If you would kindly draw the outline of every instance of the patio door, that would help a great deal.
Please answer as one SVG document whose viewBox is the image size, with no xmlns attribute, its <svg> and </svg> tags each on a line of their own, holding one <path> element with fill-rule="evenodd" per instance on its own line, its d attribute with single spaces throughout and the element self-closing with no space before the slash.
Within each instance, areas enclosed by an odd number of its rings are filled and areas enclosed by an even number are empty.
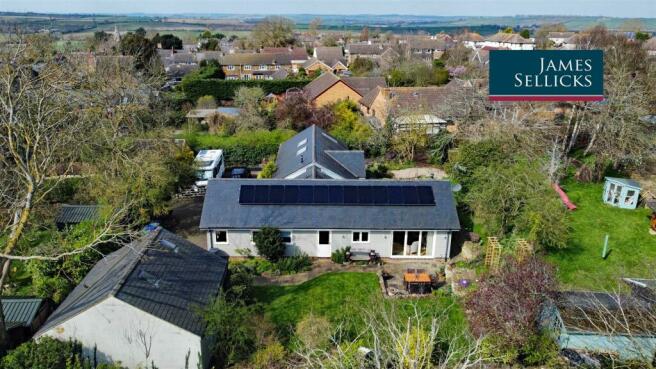
<svg viewBox="0 0 656 369">
<path fill-rule="evenodd" d="M 392 248 L 391 257 L 432 257 L 433 250 L 428 237 L 429 232 L 425 231 L 393 231 Z"/>
<path fill-rule="evenodd" d="M 317 255 L 317 257 L 331 257 L 332 250 L 331 243 L 331 231 L 318 231 Z"/>
</svg>

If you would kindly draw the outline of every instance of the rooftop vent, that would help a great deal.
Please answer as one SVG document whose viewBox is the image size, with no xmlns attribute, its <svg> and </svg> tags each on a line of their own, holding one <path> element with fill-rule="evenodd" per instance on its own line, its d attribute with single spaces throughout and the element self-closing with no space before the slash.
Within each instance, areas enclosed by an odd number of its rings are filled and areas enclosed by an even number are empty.
<svg viewBox="0 0 656 369">
<path fill-rule="evenodd" d="M 143 279 L 156 288 L 159 288 L 160 284 L 160 279 L 156 277 L 152 274 L 148 272 L 144 271 L 140 271 L 139 276 L 139 278 Z"/>
<path fill-rule="evenodd" d="M 163 239 L 161 240 L 160 241 L 160 245 L 161 245 L 167 249 L 172 251 L 176 253 L 178 252 L 178 246 L 169 240 Z"/>
</svg>

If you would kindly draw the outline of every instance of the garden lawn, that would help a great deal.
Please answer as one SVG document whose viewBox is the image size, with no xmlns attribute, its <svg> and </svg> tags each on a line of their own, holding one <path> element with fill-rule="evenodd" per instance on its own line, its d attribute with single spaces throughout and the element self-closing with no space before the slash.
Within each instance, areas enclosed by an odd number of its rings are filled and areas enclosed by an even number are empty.
<svg viewBox="0 0 656 369">
<path fill-rule="evenodd" d="M 255 291 L 256 299 L 264 305 L 264 313 L 286 337 L 291 336 L 295 325 L 309 313 L 313 313 L 325 317 L 333 323 L 343 322 L 350 319 L 356 327 L 360 324 L 357 317 L 368 307 L 374 306 L 377 299 L 383 299 L 378 280 L 378 276 L 374 273 L 346 272 L 337 272 L 322 275 L 299 285 L 289 286 L 258 286 Z M 448 323 L 446 329 L 460 327 L 464 324 L 464 315 L 460 307 L 449 297 L 431 297 L 413 300 L 398 299 L 393 302 L 403 311 L 409 312 L 415 302 L 424 314 L 433 312 L 440 314 L 447 309 Z"/>
<path fill-rule="evenodd" d="M 644 277 L 653 278 L 656 261 L 656 237 L 648 234 L 650 210 L 641 207 L 634 210 L 619 209 L 602 203 L 603 184 L 588 184 L 569 182 L 563 186 L 571 200 L 578 208 L 567 216 L 572 229 L 568 248 L 557 251 L 550 251 L 547 258 L 558 267 L 558 277 L 564 288 L 596 290 L 618 288 L 619 277 Z M 609 245 L 610 253 L 605 260 L 601 258 L 605 234 L 609 234 Z"/>
</svg>

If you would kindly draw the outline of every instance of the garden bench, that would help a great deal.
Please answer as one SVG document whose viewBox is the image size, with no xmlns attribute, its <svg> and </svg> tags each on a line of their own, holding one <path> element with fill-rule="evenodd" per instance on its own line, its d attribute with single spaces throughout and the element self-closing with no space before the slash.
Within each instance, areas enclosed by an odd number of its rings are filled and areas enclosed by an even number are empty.
<svg viewBox="0 0 656 369">
<path fill-rule="evenodd" d="M 361 261 L 365 261 L 369 263 L 376 262 L 379 258 L 378 254 L 374 250 L 358 249 L 350 249 L 346 254 L 348 261 L 354 262 Z"/>
</svg>

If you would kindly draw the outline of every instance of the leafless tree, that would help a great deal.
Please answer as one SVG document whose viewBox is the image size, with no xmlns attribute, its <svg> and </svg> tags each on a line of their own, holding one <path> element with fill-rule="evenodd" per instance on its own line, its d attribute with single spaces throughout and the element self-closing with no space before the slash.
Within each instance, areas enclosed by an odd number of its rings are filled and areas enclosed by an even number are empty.
<svg viewBox="0 0 656 369">
<path fill-rule="evenodd" d="M 397 306 L 392 303 L 384 301 L 378 301 L 371 304 L 362 312 L 364 325 L 355 338 L 347 339 L 341 325 L 331 339 L 330 348 L 302 347 L 295 353 L 297 361 L 293 367 L 306 368 L 386 368 L 390 367 L 414 369 L 429 368 L 449 369 L 453 368 L 462 369 L 478 367 L 482 362 L 480 354 L 480 341 L 469 337 L 466 328 L 455 332 L 446 329 L 442 322 L 447 321 L 448 308 L 441 313 L 428 313 L 416 304 L 412 304 L 409 314 L 400 312 Z M 369 342 L 369 347 L 361 347 L 362 342 Z M 440 352 L 436 352 L 436 347 L 440 347 Z"/>
<path fill-rule="evenodd" d="M 78 166 L 87 156 L 100 155 L 115 149 L 117 141 L 124 135 L 126 124 L 137 116 L 129 103 L 146 92 L 126 83 L 130 78 L 124 73 L 109 74 L 96 70 L 96 63 L 91 70 L 88 63 L 77 64 L 64 55 L 53 54 L 48 40 L 34 36 L 26 38 L 20 36 L 11 47 L 2 48 L 0 55 L 0 174 L 0 237 L 2 238 L 0 288 L 4 288 L 12 260 L 56 260 L 93 249 L 100 244 L 122 240 L 129 232 L 123 221 L 130 201 L 107 204 L 100 221 L 95 224 L 93 238 L 87 244 L 72 251 L 63 252 L 60 245 L 47 243 L 36 249 L 19 248 L 22 237 L 30 228 L 39 226 L 37 214 L 47 195 L 71 174 L 77 174 Z M 4 318 L 0 311 L 0 346 L 4 343 Z M 110 66 L 113 71 L 120 70 L 120 66 Z"/>
</svg>

